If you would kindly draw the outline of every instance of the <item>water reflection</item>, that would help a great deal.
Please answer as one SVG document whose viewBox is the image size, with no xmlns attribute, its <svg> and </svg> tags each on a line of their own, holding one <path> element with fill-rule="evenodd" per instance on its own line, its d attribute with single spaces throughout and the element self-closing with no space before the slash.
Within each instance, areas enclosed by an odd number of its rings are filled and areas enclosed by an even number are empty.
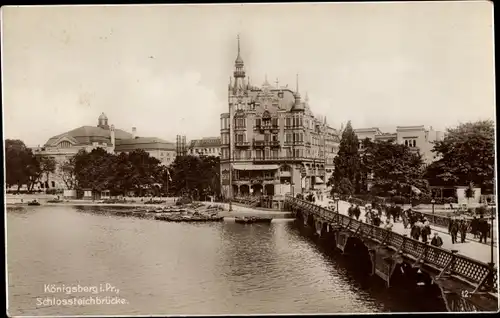
<svg viewBox="0 0 500 318">
<path fill-rule="evenodd" d="M 399 291 L 386 290 L 381 281 L 359 275 L 352 271 L 343 257 L 329 252 L 298 231 L 293 222 L 274 222 L 270 225 L 258 224 L 244 225 L 231 222 L 192 224 L 174 223 L 106 214 L 103 208 L 62 207 L 29 207 L 22 210 L 8 210 L 7 221 L 9 313 L 14 315 L 135 314 L 247 314 L 270 313 L 336 313 L 422 310 Z M 108 282 L 120 288 L 120 296 L 128 300 L 126 305 L 60 306 L 38 307 L 36 301 L 37 297 L 46 297 L 43 286 L 50 283 L 96 285 Z"/>
</svg>

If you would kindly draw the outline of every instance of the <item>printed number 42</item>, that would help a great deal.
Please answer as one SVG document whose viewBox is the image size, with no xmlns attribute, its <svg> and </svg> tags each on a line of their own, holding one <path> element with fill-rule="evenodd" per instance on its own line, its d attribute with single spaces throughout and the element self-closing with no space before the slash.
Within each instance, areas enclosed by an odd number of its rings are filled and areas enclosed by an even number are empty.
<svg viewBox="0 0 500 318">
<path fill-rule="evenodd" d="M 470 292 L 466 290 L 462 290 L 461 293 L 462 298 L 468 298 L 470 297 L 469 293 Z"/>
</svg>

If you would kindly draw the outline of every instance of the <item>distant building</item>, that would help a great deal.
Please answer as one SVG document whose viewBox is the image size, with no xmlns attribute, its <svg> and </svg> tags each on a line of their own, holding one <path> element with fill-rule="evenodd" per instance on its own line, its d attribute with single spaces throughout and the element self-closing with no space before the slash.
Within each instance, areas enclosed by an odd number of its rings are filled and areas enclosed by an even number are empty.
<svg viewBox="0 0 500 318">
<path fill-rule="evenodd" d="M 134 137 L 136 138 L 120 140 L 116 142 L 115 151 L 117 153 L 129 153 L 135 150 L 142 149 L 148 153 L 153 157 L 159 160 L 163 165 L 167 166 L 173 163 L 176 157 L 176 147 L 174 143 L 166 141 L 162 139 L 154 137 Z"/>
<path fill-rule="evenodd" d="M 305 191 L 324 188 L 328 178 L 333 170 L 333 159 L 338 150 L 339 137 L 338 132 L 327 124 L 326 118 L 320 119 L 314 116 L 310 108 L 307 93 L 303 101 L 299 92 L 298 83 L 295 92 L 287 87 L 271 86 L 266 79 L 261 87 L 251 85 L 245 74 L 244 63 L 240 55 L 239 38 L 238 40 L 238 54 L 235 61 L 234 80 L 230 79 L 228 87 L 229 105 L 229 113 L 221 113 L 221 177 L 222 193 L 226 197 L 253 195 L 266 195 L 281 197 L 288 193 L 296 194 Z"/>
<path fill-rule="evenodd" d="M 206 138 L 191 140 L 188 147 L 188 154 L 196 156 L 204 155 L 205 156 L 211 156 L 220 157 L 221 149 L 221 137 L 204 137 Z"/>
<path fill-rule="evenodd" d="M 372 128 L 367 128 L 355 129 L 354 131 L 360 142 L 359 147 L 361 151 L 363 147 L 361 141 L 367 138 L 373 141 L 378 140 L 385 141 L 392 140 L 400 144 L 404 144 L 414 151 L 418 151 L 422 156 L 425 163 L 428 164 L 438 159 L 432 151 L 434 142 L 439 141 L 444 139 L 444 132 L 433 130 L 431 126 L 429 130 L 425 129 L 424 125 L 419 126 L 397 126 L 396 133 L 382 133 L 379 128 L 374 127 Z"/>
<path fill-rule="evenodd" d="M 103 113 L 99 116 L 97 126 L 83 126 L 52 137 L 41 147 L 35 147 L 31 148 L 36 155 L 47 156 L 55 159 L 57 165 L 55 173 L 49 175 L 49 180 L 44 181 L 36 188 L 43 189 L 65 189 L 66 187 L 62 179 L 62 175 L 60 169 L 61 164 L 68 160 L 75 155 L 82 149 L 89 152 L 96 148 L 102 148 L 111 153 L 130 152 L 136 149 L 143 149 L 152 156 L 160 160 L 163 164 L 167 165 L 174 161 L 175 157 L 175 145 L 161 139 L 153 137 L 136 137 L 137 131 L 135 127 L 132 128 L 132 134 L 108 124 L 108 117 Z"/>
<path fill-rule="evenodd" d="M 439 131 L 435 131 L 431 128 L 427 131 L 422 124 L 421 126 L 398 126 L 395 133 L 382 133 L 378 127 L 355 129 L 354 131 L 358 138 L 359 142 L 359 150 L 363 152 L 363 146 L 362 141 L 367 138 L 372 141 L 389 141 L 391 140 L 399 144 L 403 144 L 409 147 L 413 151 L 420 153 L 425 164 L 427 165 L 438 159 L 432 151 L 433 146 L 433 142 L 444 139 L 444 133 Z M 367 186 L 366 190 L 371 189 L 373 174 L 368 174 L 365 181 Z"/>
</svg>

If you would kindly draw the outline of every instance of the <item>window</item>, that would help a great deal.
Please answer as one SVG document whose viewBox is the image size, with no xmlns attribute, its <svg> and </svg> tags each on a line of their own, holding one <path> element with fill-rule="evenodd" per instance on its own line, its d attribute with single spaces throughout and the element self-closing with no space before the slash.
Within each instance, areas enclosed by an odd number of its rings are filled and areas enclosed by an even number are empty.
<svg viewBox="0 0 500 318">
<path fill-rule="evenodd" d="M 272 121 L 272 126 L 277 127 L 278 125 L 278 118 L 273 118 Z"/>
<path fill-rule="evenodd" d="M 286 142 L 291 142 L 293 141 L 292 136 L 292 134 L 291 133 L 287 133 L 286 136 Z"/>
<path fill-rule="evenodd" d="M 279 157 L 278 152 L 278 150 L 273 150 L 272 153 L 273 158 L 278 158 Z"/>
<path fill-rule="evenodd" d="M 255 122 L 255 126 L 258 127 L 262 126 L 261 125 L 261 119 L 259 118 L 257 118 Z"/>
<path fill-rule="evenodd" d="M 236 118 L 235 121 L 235 128 L 245 128 L 246 126 L 246 122 L 245 118 Z"/>
<path fill-rule="evenodd" d="M 278 135 L 277 134 L 273 134 L 272 137 L 272 141 L 276 141 L 274 142 L 278 141 Z"/>
<path fill-rule="evenodd" d="M 405 139 L 404 142 L 405 146 L 412 147 L 416 147 L 416 140 L 414 139 Z"/>
<path fill-rule="evenodd" d="M 291 117 L 287 117 L 286 120 L 286 126 L 288 127 L 292 126 L 292 119 Z"/>
<path fill-rule="evenodd" d="M 263 154 L 262 150 L 256 150 L 256 157 L 257 159 L 261 159 L 263 158 Z"/>
<path fill-rule="evenodd" d="M 271 141 L 271 135 L 268 133 L 267 133 L 264 135 L 265 139 L 264 137 L 265 142 L 267 142 Z"/>
</svg>

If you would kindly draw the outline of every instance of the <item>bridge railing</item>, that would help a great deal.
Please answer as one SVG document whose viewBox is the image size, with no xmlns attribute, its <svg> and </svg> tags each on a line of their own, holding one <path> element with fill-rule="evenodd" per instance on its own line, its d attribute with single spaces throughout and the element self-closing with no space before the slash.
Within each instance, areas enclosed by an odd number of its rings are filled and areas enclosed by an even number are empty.
<svg viewBox="0 0 500 318">
<path fill-rule="evenodd" d="M 495 268 L 490 269 L 489 265 L 462 255 L 454 253 L 448 250 L 430 245 L 400 234 L 369 224 L 361 222 L 357 220 L 307 201 L 287 196 L 285 200 L 285 203 L 300 209 L 313 213 L 326 220 L 356 232 L 367 237 L 388 245 L 400 252 L 411 256 L 419 262 L 423 262 L 438 271 L 446 272 L 471 285 L 476 287 L 481 286 L 485 286 L 493 293 L 497 294 L 497 276 Z M 493 271 L 493 284 L 488 287 L 486 281 L 491 271 Z"/>
</svg>

